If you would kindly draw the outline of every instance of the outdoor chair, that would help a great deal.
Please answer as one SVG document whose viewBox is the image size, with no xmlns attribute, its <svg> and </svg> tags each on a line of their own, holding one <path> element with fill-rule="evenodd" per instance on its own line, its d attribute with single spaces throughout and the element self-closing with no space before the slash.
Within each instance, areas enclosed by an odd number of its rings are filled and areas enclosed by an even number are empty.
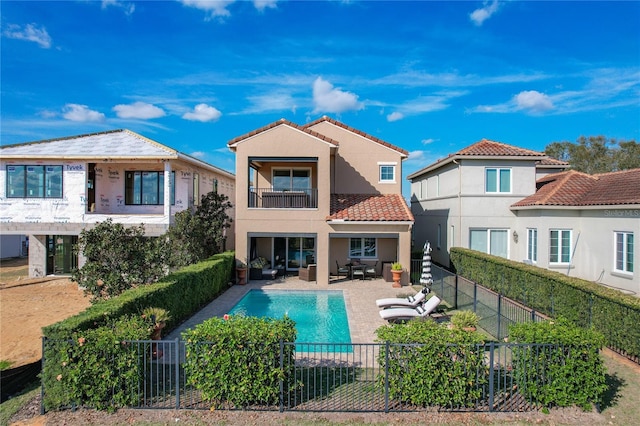
<svg viewBox="0 0 640 426">
<path fill-rule="evenodd" d="M 368 277 L 374 278 L 374 280 L 377 276 L 377 266 L 378 262 L 377 260 L 373 266 L 369 265 L 365 265 L 364 270 L 364 280 Z"/>
<path fill-rule="evenodd" d="M 349 269 L 346 267 L 342 267 L 339 265 L 337 259 L 336 261 L 337 271 L 337 275 L 339 279 L 342 274 L 343 276 L 344 274 L 345 278 L 349 276 Z"/>
<path fill-rule="evenodd" d="M 400 322 L 409 320 L 413 318 L 424 318 L 429 316 L 438 306 L 441 302 L 441 299 L 434 294 L 430 299 L 425 302 L 424 305 L 413 308 L 394 308 L 381 310 L 379 313 L 382 319 L 392 322 Z"/>
<path fill-rule="evenodd" d="M 316 264 L 310 264 L 305 268 L 300 268 L 299 271 L 299 278 L 300 280 L 309 281 L 316 281 Z"/>
<path fill-rule="evenodd" d="M 414 308 L 421 304 L 425 299 L 426 295 L 431 291 L 426 287 L 414 295 L 406 298 L 392 298 L 376 299 L 376 305 L 380 308 L 385 309 L 395 307 Z"/>
</svg>

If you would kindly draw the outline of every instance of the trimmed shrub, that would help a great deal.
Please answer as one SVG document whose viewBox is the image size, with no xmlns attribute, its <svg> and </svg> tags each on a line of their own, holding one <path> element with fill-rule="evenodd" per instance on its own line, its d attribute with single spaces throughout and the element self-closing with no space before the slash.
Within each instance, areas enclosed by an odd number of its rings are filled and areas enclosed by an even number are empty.
<svg viewBox="0 0 640 426">
<path fill-rule="evenodd" d="M 182 337 L 186 342 L 186 360 L 184 367 L 189 384 L 201 391 L 203 399 L 211 403 L 213 408 L 240 408 L 255 404 L 262 405 L 276 404 L 279 400 L 280 380 L 284 380 L 286 393 L 293 384 L 294 378 L 294 345 L 284 345 L 283 368 L 280 364 L 280 341 L 293 342 L 296 337 L 295 322 L 287 317 L 280 319 L 234 316 L 227 319 L 212 318 L 183 333 Z"/>
<path fill-rule="evenodd" d="M 515 377 L 521 392 L 533 401 L 546 407 L 579 405 L 586 410 L 591 408 L 591 403 L 599 404 L 607 388 L 605 381 L 606 370 L 599 351 L 604 344 L 604 337 L 596 331 L 579 328 L 564 318 L 557 320 L 517 324 L 510 326 L 510 339 L 515 343 L 526 343 L 545 344 L 541 346 L 515 346 L 513 350 L 513 365 Z"/>
</svg>

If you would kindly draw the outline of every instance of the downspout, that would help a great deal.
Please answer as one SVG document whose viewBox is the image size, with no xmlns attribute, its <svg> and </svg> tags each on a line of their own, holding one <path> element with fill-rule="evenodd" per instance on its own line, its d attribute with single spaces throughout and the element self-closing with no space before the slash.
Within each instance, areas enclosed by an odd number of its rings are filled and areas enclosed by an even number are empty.
<svg viewBox="0 0 640 426">
<path fill-rule="evenodd" d="M 461 225 L 462 219 L 461 192 L 461 184 L 462 186 L 461 177 L 461 166 L 458 161 L 454 159 L 453 163 L 457 165 L 459 178 L 457 199 L 458 197 L 458 230 L 457 234 L 459 239 L 461 234 L 462 229 Z M 451 247 L 456 243 L 452 240 L 450 247 Z M 457 245 L 461 247 L 461 244 Z"/>
</svg>

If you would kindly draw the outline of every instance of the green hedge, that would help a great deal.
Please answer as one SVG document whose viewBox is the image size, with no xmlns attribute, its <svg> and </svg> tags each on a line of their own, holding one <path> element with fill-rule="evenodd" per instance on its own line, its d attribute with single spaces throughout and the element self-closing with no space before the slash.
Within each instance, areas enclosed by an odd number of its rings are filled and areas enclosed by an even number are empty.
<svg viewBox="0 0 640 426">
<path fill-rule="evenodd" d="M 251 405 L 272 405 L 279 402 L 280 380 L 284 380 L 286 393 L 294 384 L 294 345 L 284 345 L 284 367 L 280 367 L 280 341 L 293 342 L 296 337 L 295 322 L 286 316 L 282 319 L 234 316 L 227 319 L 212 318 L 183 333 L 183 338 L 186 342 L 186 360 L 184 367 L 189 384 L 202 391 L 202 398 L 212 404 L 212 408 L 239 408 Z"/>
<path fill-rule="evenodd" d="M 577 405 L 589 410 L 592 403 L 601 404 L 604 393 L 608 388 L 606 381 L 606 369 L 599 352 L 604 343 L 604 337 L 594 330 L 578 328 L 567 320 L 561 318 L 556 320 L 534 323 L 515 324 L 510 327 L 510 340 L 514 343 L 527 343 L 545 344 L 541 346 L 517 345 L 513 351 L 513 371 L 520 390 L 529 399 L 546 407 L 559 406 L 565 407 Z"/>
<path fill-rule="evenodd" d="M 476 374 L 476 372 L 487 372 L 484 363 L 484 348 L 482 336 L 478 333 L 448 328 L 431 320 L 413 320 L 403 324 L 393 324 L 382 326 L 376 330 L 377 340 L 390 343 L 388 361 L 382 347 L 378 360 L 382 372 L 388 367 L 389 398 L 421 406 L 460 407 L 473 407 L 482 396 L 483 388 L 488 382 L 488 374 Z M 379 378 L 379 386 L 384 386 L 386 377 L 382 373 Z"/>
<path fill-rule="evenodd" d="M 159 307 L 168 310 L 172 318 L 167 324 L 167 329 L 170 330 L 192 315 L 226 289 L 233 273 L 235 255 L 232 251 L 212 256 L 207 260 L 184 268 L 171 274 L 158 283 L 141 286 L 127 291 L 117 297 L 96 303 L 81 313 L 49 326 L 43 328 L 43 335 L 49 339 L 58 340 L 66 340 L 74 332 L 87 330 L 109 324 L 122 316 L 140 314 L 145 307 Z"/>
<path fill-rule="evenodd" d="M 640 357 L 640 298 L 625 295 L 620 292 L 592 282 L 568 276 L 557 272 L 463 248 L 451 248 L 451 262 L 456 273 L 551 317 L 563 317 L 584 328 L 594 327 L 604 335 L 608 347 L 625 352 L 630 357 Z"/>
</svg>

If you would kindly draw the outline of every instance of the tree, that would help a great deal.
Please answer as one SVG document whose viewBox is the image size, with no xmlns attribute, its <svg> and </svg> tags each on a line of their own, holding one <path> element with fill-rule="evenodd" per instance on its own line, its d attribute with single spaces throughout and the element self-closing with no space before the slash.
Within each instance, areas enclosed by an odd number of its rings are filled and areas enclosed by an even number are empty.
<svg viewBox="0 0 640 426">
<path fill-rule="evenodd" d="M 85 229 L 80 234 L 77 247 L 87 260 L 81 268 L 74 271 L 71 279 L 86 289 L 85 293 L 92 295 L 92 302 L 117 296 L 127 289 L 155 281 L 164 274 L 164 262 L 159 255 L 163 252 L 156 247 L 158 242 L 156 238 L 145 237 L 144 225 L 126 227 L 109 219 L 98 224 L 92 229 Z"/>
<path fill-rule="evenodd" d="M 226 211 L 232 207 L 226 195 L 211 192 L 201 197 L 201 202 L 194 212 L 190 210 L 185 210 L 176 214 L 174 221 L 165 236 L 166 249 L 170 257 L 169 266 L 175 268 L 183 266 L 203 260 L 221 251 L 224 234 L 224 229 L 229 227 L 232 220 Z"/>
<path fill-rule="evenodd" d="M 569 162 L 571 169 L 590 174 L 597 174 L 640 167 L 640 147 L 634 140 L 618 142 L 614 139 L 608 139 L 603 136 L 594 136 L 586 137 L 582 136 L 574 143 L 566 141 L 560 142 L 553 142 L 545 147 L 545 155 L 559 160 Z"/>
</svg>

